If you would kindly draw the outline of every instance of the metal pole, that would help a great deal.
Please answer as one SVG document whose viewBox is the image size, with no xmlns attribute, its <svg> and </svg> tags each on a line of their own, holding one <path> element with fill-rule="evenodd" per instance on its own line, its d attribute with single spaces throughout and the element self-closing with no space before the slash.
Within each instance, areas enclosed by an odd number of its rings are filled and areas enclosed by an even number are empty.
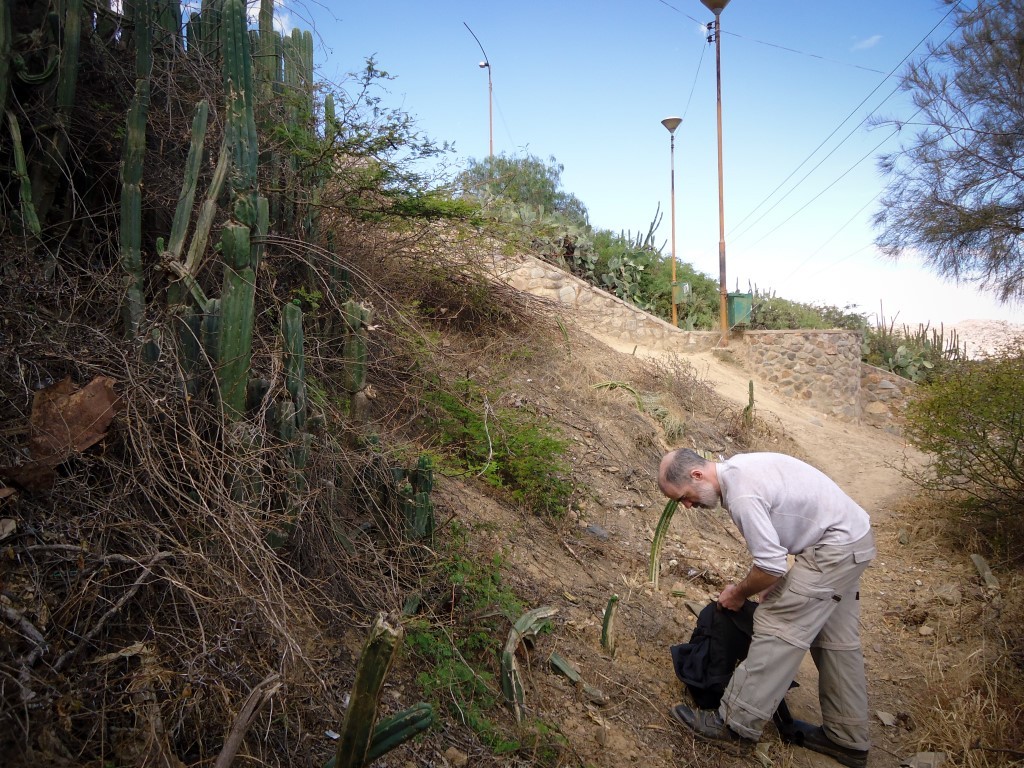
<svg viewBox="0 0 1024 768">
<path fill-rule="evenodd" d="M 671 301 L 671 322 L 674 327 L 678 327 L 677 316 L 676 291 L 676 262 L 677 258 L 676 245 L 675 193 L 674 188 L 674 132 L 670 132 L 670 171 L 671 243 L 671 289 L 670 293 Z"/>
<path fill-rule="evenodd" d="M 727 290 L 726 271 L 726 254 L 724 216 L 723 164 L 722 133 L 721 74 L 720 52 L 721 30 L 720 11 L 716 11 L 715 18 L 716 68 L 717 93 L 717 131 L 718 153 L 718 177 L 719 229 L 720 308 L 720 324 L 722 335 L 721 346 L 728 346 Z"/>
<path fill-rule="evenodd" d="M 491 72 L 492 72 L 490 64 L 488 60 L 487 64 L 488 82 L 488 96 L 489 118 L 489 157 L 493 157 L 494 153 L 493 142 L 493 94 Z"/>
<path fill-rule="evenodd" d="M 493 148 L 493 101 L 492 68 L 489 59 L 479 39 L 465 21 L 464 25 L 477 43 L 485 59 L 479 63 L 479 67 L 487 69 L 488 83 L 488 102 L 489 124 L 489 158 L 493 158 L 494 153 Z"/>
</svg>

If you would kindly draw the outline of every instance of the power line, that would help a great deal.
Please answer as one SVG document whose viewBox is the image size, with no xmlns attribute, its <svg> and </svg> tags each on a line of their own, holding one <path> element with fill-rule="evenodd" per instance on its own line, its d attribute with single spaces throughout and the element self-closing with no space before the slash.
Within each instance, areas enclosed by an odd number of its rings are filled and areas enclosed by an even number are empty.
<svg viewBox="0 0 1024 768">
<path fill-rule="evenodd" d="M 861 65 L 851 63 L 829 58 L 823 56 L 752 38 L 747 37 L 733 32 L 725 31 L 723 34 L 766 46 L 809 57 L 836 64 L 866 71 L 879 74 L 885 74 L 883 71 Z"/>
<path fill-rule="evenodd" d="M 821 143 L 756 206 L 731 229 L 730 235 L 763 206 L 839 131 L 882 86 L 890 78 L 894 75 L 924 42 L 938 29 L 960 4 L 961 0 L 957 0 L 947 13 L 933 27 L 869 93 L 825 138 Z M 898 86 L 842 140 L 822 161 L 833 153 L 855 133 L 857 129 L 873 115 L 875 111 L 898 91 Z M 739 237 L 757 223 L 791 193 L 808 177 L 809 172 L 776 202 L 769 210 L 736 236 Z M 820 163 L 810 171 L 816 170 Z"/>
</svg>

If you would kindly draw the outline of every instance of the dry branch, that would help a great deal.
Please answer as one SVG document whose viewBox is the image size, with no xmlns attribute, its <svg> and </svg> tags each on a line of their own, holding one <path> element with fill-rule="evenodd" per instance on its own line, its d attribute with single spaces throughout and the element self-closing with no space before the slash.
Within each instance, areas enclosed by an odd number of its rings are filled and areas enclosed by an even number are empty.
<svg viewBox="0 0 1024 768">
<path fill-rule="evenodd" d="M 228 768 L 233 762 L 239 748 L 255 716 L 259 710 L 281 687 L 280 674 L 274 673 L 267 677 L 253 688 L 233 722 L 223 747 L 214 764 L 214 768 Z"/>
<path fill-rule="evenodd" d="M 153 568 L 158 562 L 172 557 L 175 553 L 166 551 L 158 553 L 144 566 L 143 571 L 135 581 L 130 589 L 122 595 L 120 599 L 105 613 L 89 632 L 85 634 L 76 646 L 63 654 L 54 665 L 54 671 L 59 672 L 85 648 L 99 633 L 107 622 L 121 610 L 135 595 L 151 574 Z"/>
</svg>

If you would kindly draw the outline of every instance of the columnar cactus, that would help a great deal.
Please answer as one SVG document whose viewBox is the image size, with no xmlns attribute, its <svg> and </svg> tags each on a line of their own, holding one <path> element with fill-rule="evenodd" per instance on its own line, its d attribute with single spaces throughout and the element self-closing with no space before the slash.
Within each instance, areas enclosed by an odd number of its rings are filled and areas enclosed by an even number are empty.
<svg viewBox="0 0 1024 768">
<path fill-rule="evenodd" d="M 232 149 L 233 165 L 229 180 L 234 200 L 234 216 L 249 228 L 257 228 L 257 208 L 256 193 L 258 158 L 257 135 L 255 126 L 252 66 L 247 28 L 246 6 L 244 0 L 226 0 L 224 8 L 224 84 L 227 97 L 227 118 L 226 129 Z"/>
<path fill-rule="evenodd" d="M 194 201 L 200 167 L 203 160 L 203 147 L 205 139 L 209 108 L 208 103 L 204 99 L 197 106 L 192 125 L 190 147 L 186 164 L 182 189 L 176 208 L 168 243 L 167 251 L 175 261 L 180 261 L 181 255 Z"/>
<path fill-rule="evenodd" d="M 362 650 L 348 707 L 340 730 L 335 759 L 335 768 L 363 768 L 366 762 L 384 679 L 390 668 L 404 635 L 402 625 L 391 626 L 382 614 L 377 617 Z"/>
<path fill-rule="evenodd" d="M 300 429 L 304 427 L 307 413 L 306 396 L 304 339 L 302 310 L 297 304 L 289 303 L 284 306 L 282 317 L 282 331 L 284 339 L 284 364 L 286 388 L 294 404 L 296 427 Z"/>
<path fill-rule="evenodd" d="M 68 115 L 73 107 L 77 82 L 78 63 L 81 35 L 82 0 L 67 0 L 63 5 L 63 18 L 60 22 L 60 55 L 57 70 L 57 84 L 53 105 L 53 115 L 47 128 L 36 135 L 44 146 L 39 163 L 32 168 L 31 179 L 34 206 L 40 220 L 45 221 L 59 182 L 66 173 L 64 167 L 69 145 L 67 130 Z M 148 69 L 137 69 L 137 77 L 148 77 Z"/>
<path fill-rule="evenodd" d="M 246 394 L 251 358 L 254 313 L 255 275 L 249 264 L 250 256 L 249 227 L 238 224 L 227 224 L 222 233 L 222 254 L 224 261 L 224 275 L 221 299 L 221 321 L 219 337 L 217 377 L 223 411 L 229 420 L 238 420 L 245 412 Z"/>
<path fill-rule="evenodd" d="M 669 500 L 664 509 L 655 530 L 649 560 L 649 579 L 655 590 L 658 589 L 660 570 L 660 554 L 662 546 L 673 516 L 678 506 L 678 500 Z"/>
<path fill-rule="evenodd" d="M 7 97 L 10 85 L 10 67 L 13 32 L 10 9 L 10 3 L 4 2 L 0 4 L 0 115 L 5 114 Z"/>
<path fill-rule="evenodd" d="M 149 99 L 150 82 L 147 76 L 136 81 L 136 89 L 128 116 L 121 171 L 122 183 L 120 245 L 120 261 L 128 282 L 125 302 L 122 313 L 126 336 L 131 339 L 137 339 L 144 311 L 144 286 L 141 251 L 141 218 L 142 196 L 141 187 L 145 146 L 145 130 Z"/>
<path fill-rule="evenodd" d="M 342 309 L 342 316 L 346 332 L 343 348 L 344 386 L 350 397 L 350 416 L 355 423 L 362 424 L 368 419 L 369 400 L 366 390 L 367 337 L 372 318 L 372 309 L 352 300 L 347 300 Z"/>
<path fill-rule="evenodd" d="M 41 234 L 40 222 L 33 203 L 31 182 L 28 173 L 27 164 L 19 126 L 16 117 L 13 112 L 7 110 L 6 114 L 13 144 L 15 164 L 15 175 L 19 180 L 20 200 L 23 226 L 26 231 L 37 237 Z"/>
</svg>

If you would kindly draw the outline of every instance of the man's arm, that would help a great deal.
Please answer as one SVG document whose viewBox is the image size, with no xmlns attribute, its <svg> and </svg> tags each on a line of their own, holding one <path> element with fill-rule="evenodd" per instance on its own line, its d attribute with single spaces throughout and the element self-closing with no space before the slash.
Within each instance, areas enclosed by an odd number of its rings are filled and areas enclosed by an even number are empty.
<svg viewBox="0 0 1024 768">
<path fill-rule="evenodd" d="M 746 599 L 751 596 L 762 592 L 774 586 L 781 577 L 762 570 L 756 566 L 752 566 L 748 574 L 737 584 L 727 585 L 720 594 L 717 601 L 721 607 L 731 610 L 737 610 L 741 609 Z"/>
</svg>

